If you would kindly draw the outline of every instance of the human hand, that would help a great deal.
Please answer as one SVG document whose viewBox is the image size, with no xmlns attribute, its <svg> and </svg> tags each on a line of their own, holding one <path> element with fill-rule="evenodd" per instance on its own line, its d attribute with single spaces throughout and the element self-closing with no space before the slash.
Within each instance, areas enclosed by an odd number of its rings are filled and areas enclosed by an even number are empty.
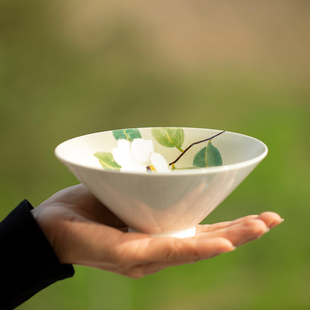
<svg viewBox="0 0 310 310">
<path fill-rule="evenodd" d="M 271 212 L 265 212 L 259 215 L 249 215 L 234 221 L 218 223 L 211 225 L 197 225 L 196 236 L 183 239 L 164 237 L 155 238 L 149 235 L 140 233 L 127 233 L 128 227 L 110 211 L 83 185 L 79 184 L 60 191 L 45 201 L 31 212 L 54 249 L 61 263 L 66 264 L 77 264 L 97 268 L 135 278 L 139 278 L 143 276 L 157 272 L 167 267 L 191 263 L 207 259 L 232 250 L 245 243 L 259 238 L 271 229 L 283 221 L 278 214 Z"/>
</svg>

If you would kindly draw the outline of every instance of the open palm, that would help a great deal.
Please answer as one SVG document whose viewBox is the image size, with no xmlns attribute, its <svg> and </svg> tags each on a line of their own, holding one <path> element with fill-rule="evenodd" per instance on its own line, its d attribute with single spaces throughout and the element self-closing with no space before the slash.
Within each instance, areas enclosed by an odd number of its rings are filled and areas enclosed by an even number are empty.
<svg viewBox="0 0 310 310">
<path fill-rule="evenodd" d="M 83 265 L 113 272 L 134 278 L 138 278 L 161 270 L 166 267 L 191 263 L 210 258 L 232 250 L 245 243 L 257 239 L 283 221 L 278 214 L 271 212 L 265 212 L 259 215 L 250 215 L 230 222 L 226 222 L 209 225 L 198 225 L 195 237 L 180 239 L 168 237 L 155 238 L 149 235 L 140 233 L 129 233 L 126 225 L 100 202 L 94 196 L 84 185 L 80 184 L 65 189 L 55 194 L 32 211 L 35 218 L 54 249 L 61 263 Z"/>
</svg>

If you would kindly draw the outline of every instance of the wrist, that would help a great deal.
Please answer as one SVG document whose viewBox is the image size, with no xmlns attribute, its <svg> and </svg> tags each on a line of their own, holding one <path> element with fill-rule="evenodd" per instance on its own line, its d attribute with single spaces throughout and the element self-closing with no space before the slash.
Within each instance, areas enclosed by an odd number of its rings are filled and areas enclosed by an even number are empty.
<svg viewBox="0 0 310 310">
<path fill-rule="evenodd" d="M 42 232 L 45 236 L 50 245 L 54 251 L 60 263 L 64 264 L 66 263 L 63 258 L 62 251 L 61 251 L 59 246 L 58 245 L 57 238 L 55 234 L 51 224 L 50 225 L 51 220 L 48 216 L 42 209 L 43 208 L 39 206 L 30 211 L 33 217 L 37 223 Z"/>
</svg>

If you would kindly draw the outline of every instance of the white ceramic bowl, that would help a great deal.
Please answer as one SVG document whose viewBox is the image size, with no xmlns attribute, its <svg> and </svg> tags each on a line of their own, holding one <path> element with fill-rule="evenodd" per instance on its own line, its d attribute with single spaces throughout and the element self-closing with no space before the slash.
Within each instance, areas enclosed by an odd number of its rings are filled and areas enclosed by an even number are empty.
<svg viewBox="0 0 310 310">
<path fill-rule="evenodd" d="M 77 178 L 80 182 L 84 183 L 96 197 L 129 226 L 131 230 L 159 236 L 189 237 L 195 235 L 195 226 L 199 223 L 225 199 L 249 174 L 267 154 L 268 150 L 264 143 L 254 138 L 241 134 L 208 129 L 190 128 L 163 128 L 145 128 L 108 131 L 85 135 L 64 142 L 57 146 L 55 153 L 57 157 Z M 114 159 L 112 155 L 123 138 L 128 145 L 141 138 L 153 141 L 154 152 L 162 154 L 166 158 L 167 163 L 171 163 L 181 156 L 174 166 L 177 170 L 172 170 L 160 172 L 125 172 L 118 170 L 106 170 L 102 168 L 111 166 L 111 161 L 105 166 L 103 159 L 103 166 L 99 162 L 98 155 L 103 154 L 103 158 Z M 199 142 L 216 135 L 211 141 Z M 204 157 L 211 166 L 201 167 L 205 165 Z M 193 169 L 193 162 L 200 167 Z"/>
</svg>

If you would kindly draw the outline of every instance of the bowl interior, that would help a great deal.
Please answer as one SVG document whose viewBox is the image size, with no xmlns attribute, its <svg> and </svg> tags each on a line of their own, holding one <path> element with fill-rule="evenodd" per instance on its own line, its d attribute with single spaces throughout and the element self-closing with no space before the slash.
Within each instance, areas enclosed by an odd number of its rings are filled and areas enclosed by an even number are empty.
<svg viewBox="0 0 310 310">
<path fill-rule="evenodd" d="M 64 142 L 57 147 L 55 151 L 56 155 L 60 160 L 73 164 L 90 168 L 103 170 L 99 160 L 93 155 L 99 152 L 112 153 L 114 148 L 116 148 L 120 139 L 130 139 L 130 130 L 134 130 L 132 136 L 135 140 L 134 133 L 135 131 L 140 133 L 140 137 L 147 140 L 152 140 L 154 145 L 154 151 L 163 155 L 169 164 L 174 161 L 182 154 L 181 158 L 175 163 L 176 170 L 170 171 L 178 173 L 196 173 L 195 169 L 183 169 L 186 168 L 193 168 L 193 162 L 195 157 L 200 151 L 201 159 L 202 154 L 206 154 L 205 150 L 210 146 L 210 140 L 203 142 L 199 142 L 214 136 L 211 140 L 212 149 L 220 158 L 215 164 L 207 167 L 214 169 L 223 169 L 224 166 L 239 165 L 245 165 L 253 161 L 260 161 L 267 153 L 267 148 L 265 144 L 254 138 L 241 134 L 230 132 L 210 129 L 190 128 L 168 128 L 171 131 L 167 133 L 167 126 L 161 128 L 146 128 L 119 130 L 109 131 L 90 134 L 75 138 Z M 165 141 L 165 134 L 168 138 Z M 170 145 L 168 141 L 172 141 Z"/>
</svg>

